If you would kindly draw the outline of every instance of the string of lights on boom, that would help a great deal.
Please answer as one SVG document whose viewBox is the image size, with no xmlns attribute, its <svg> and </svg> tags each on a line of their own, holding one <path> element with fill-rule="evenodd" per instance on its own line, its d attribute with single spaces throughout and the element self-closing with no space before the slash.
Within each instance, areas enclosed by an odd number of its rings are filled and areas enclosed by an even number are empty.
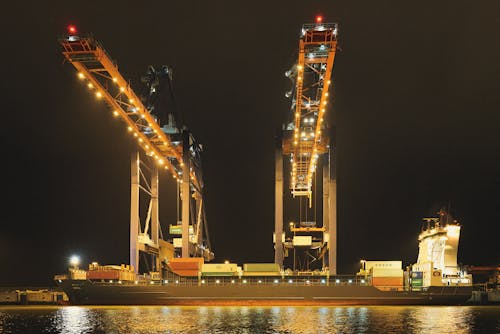
<svg viewBox="0 0 500 334">
<path fill-rule="evenodd" d="M 170 172 L 174 179 L 181 183 L 184 163 L 182 144 L 171 139 L 158 123 L 156 118 L 144 104 L 118 70 L 118 68 L 98 41 L 91 37 L 81 37 L 77 35 L 77 30 L 75 26 L 68 26 L 68 37 L 61 40 L 64 58 L 77 69 L 77 75 L 79 79 L 86 82 L 89 89 L 95 91 L 95 98 L 105 100 L 115 117 L 120 117 L 125 124 L 129 133 L 136 138 L 137 142 L 147 155 L 153 158 L 157 164 Z M 202 187 L 201 180 L 195 168 L 190 168 L 190 179 L 193 187 L 199 192 Z"/>
</svg>

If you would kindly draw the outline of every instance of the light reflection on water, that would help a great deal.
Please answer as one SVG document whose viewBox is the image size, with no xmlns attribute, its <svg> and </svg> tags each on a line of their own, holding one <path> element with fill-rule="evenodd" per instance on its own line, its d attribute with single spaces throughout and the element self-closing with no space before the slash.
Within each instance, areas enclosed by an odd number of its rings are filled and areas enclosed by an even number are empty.
<svg viewBox="0 0 500 334">
<path fill-rule="evenodd" d="M 301 333 L 448 333 L 452 334 L 471 333 L 500 333 L 500 306 L 471 306 L 451 307 L 429 306 L 413 307 L 409 306 L 337 307 L 154 307 L 145 306 L 115 307 L 80 307 L 76 306 L 62 307 L 38 307 L 20 306 L 18 307 L 0 307 L 0 334 L 15 333 L 63 333 L 68 334 L 93 333 L 136 333 L 140 334 L 161 333 L 276 333 L 296 334 Z"/>
</svg>

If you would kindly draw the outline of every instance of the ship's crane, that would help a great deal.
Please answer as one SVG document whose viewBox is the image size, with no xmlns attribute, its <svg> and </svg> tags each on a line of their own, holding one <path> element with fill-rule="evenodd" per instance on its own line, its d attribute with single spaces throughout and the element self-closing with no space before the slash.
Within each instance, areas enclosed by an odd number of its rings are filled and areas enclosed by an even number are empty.
<svg viewBox="0 0 500 334">
<path fill-rule="evenodd" d="M 166 86 L 172 95 L 172 70 L 164 65 L 158 70 L 151 66 L 142 79 L 146 92 L 138 95 L 119 71 L 117 66 L 99 42 L 90 36 L 80 36 L 74 26 L 69 26 L 67 34 L 59 40 L 65 60 L 77 70 L 77 76 L 95 94 L 95 98 L 102 100 L 108 105 L 113 115 L 123 121 L 129 133 L 137 142 L 148 161 L 143 160 L 138 152 L 132 153 L 131 172 L 130 262 L 135 271 L 139 271 L 139 251 L 153 255 L 156 272 L 160 270 L 161 262 L 175 255 L 174 246 L 180 247 L 182 257 L 203 256 L 208 262 L 215 257 L 210 249 L 203 199 L 204 187 L 201 170 L 201 146 L 185 126 L 178 127 L 179 115 L 166 110 L 160 110 L 156 102 L 159 92 Z M 159 169 L 165 170 L 177 180 L 182 200 L 181 226 L 173 225 L 170 229 L 170 234 L 181 234 L 182 238 L 174 238 L 174 245 L 161 239 L 162 232 L 159 222 L 158 205 L 159 207 L 158 174 Z M 139 216 L 140 191 L 150 195 L 150 200 L 145 221 L 141 223 Z M 150 179 L 144 176 L 150 171 Z"/>
<path fill-rule="evenodd" d="M 292 98 L 291 108 L 278 140 L 276 152 L 275 217 L 275 262 L 283 266 L 284 258 L 291 249 L 294 253 L 293 270 L 310 270 L 309 264 L 313 261 L 322 260 L 322 269 L 336 275 L 336 184 L 333 162 L 333 148 L 328 134 L 329 128 L 325 117 L 328 106 L 331 77 L 337 46 L 337 23 L 324 23 L 322 17 L 318 16 L 315 23 L 303 25 L 299 42 L 298 58 L 296 64 L 284 74 L 293 81 L 292 89 L 285 95 Z M 300 200 L 299 206 L 305 197 L 308 203 L 303 211 L 311 209 L 316 203 L 312 198 L 316 170 L 321 157 L 323 169 L 323 226 L 317 226 L 316 222 L 299 217 L 298 223 L 291 222 L 288 227 L 289 231 L 288 236 L 283 229 L 283 155 L 290 158 L 290 171 L 289 186 L 292 197 Z M 300 251 L 305 256 L 302 262 L 295 258 Z"/>
</svg>

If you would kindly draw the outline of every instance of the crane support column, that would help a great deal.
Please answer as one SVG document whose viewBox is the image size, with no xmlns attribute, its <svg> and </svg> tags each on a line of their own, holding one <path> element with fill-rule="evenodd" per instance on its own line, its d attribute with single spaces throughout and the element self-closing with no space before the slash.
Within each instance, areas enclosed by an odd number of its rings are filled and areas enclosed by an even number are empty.
<svg viewBox="0 0 500 334">
<path fill-rule="evenodd" d="M 329 225 L 330 209 L 331 209 L 330 200 L 330 163 L 329 154 L 325 154 L 323 157 L 323 180 L 322 184 L 323 198 L 323 226 L 327 228 L 328 236 L 328 240 L 326 240 L 328 244 L 328 248 L 330 248 L 331 244 L 330 240 L 333 240 L 329 228 L 328 230 Z M 323 268 L 329 264 L 325 263 L 325 258 L 323 258 Z"/>
<path fill-rule="evenodd" d="M 138 273 L 139 255 L 138 244 L 139 222 L 139 184 L 140 180 L 139 169 L 139 165 L 140 161 L 138 152 L 134 152 L 131 156 L 131 182 L 130 225 L 130 264 L 136 274 Z"/>
<path fill-rule="evenodd" d="M 190 212 L 190 204 L 191 200 L 190 191 L 190 170 L 189 147 L 189 134 L 186 130 L 183 133 L 183 163 L 182 182 L 181 186 L 182 206 L 182 258 L 186 258 L 190 257 L 189 250 L 189 234 Z"/>
<path fill-rule="evenodd" d="M 158 173 L 158 167 L 154 163 L 152 167 L 151 180 L 151 213 L 152 231 L 151 229 L 152 240 L 156 247 L 159 247 L 159 195 L 158 186 L 159 182 Z M 155 270 L 160 272 L 160 259 L 159 255 L 155 255 Z"/>
<path fill-rule="evenodd" d="M 280 265 L 281 269 L 283 266 L 283 245 L 282 241 L 283 229 L 283 154 L 281 144 L 281 138 L 277 145 L 275 152 L 275 263 Z"/>
<path fill-rule="evenodd" d="M 337 193 L 336 168 L 335 150 L 331 148 L 329 153 L 331 166 L 330 165 L 329 171 L 332 171 L 332 175 L 329 179 L 329 185 L 328 189 L 329 193 L 329 201 L 328 205 L 329 209 L 328 226 L 329 236 L 328 249 L 329 267 L 329 271 L 331 275 L 337 275 Z"/>
</svg>

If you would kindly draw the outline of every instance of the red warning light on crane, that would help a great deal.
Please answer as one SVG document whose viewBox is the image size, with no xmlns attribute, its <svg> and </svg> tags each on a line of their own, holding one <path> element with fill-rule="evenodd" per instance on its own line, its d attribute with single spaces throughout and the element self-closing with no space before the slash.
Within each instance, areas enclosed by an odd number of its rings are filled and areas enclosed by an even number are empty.
<svg viewBox="0 0 500 334">
<path fill-rule="evenodd" d="M 321 15 L 317 15 L 319 16 L 316 16 L 316 22 L 317 24 L 321 24 L 323 20 L 323 17 Z"/>
<path fill-rule="evenodd" d="M 76 27 L 74 25 L 70 25 L 67 27 L 68 33 L 72 34 L 75 34 L 77 31 Z"/>
</svg>

